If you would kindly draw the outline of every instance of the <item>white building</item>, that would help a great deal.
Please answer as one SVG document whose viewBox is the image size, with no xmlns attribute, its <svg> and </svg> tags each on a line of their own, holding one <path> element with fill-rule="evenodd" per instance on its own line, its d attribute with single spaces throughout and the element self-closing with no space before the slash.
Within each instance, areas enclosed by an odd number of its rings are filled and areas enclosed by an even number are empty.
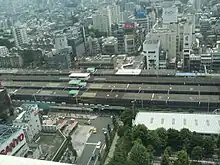
<svg viewBox="0 0 220 165">
<path fill-rule="evenodd" d="M 29 149 L 29 148 L 26 142 L 26 138 L 24 133 L 22 129 L 18 128 L 11 127 L 4 125 L 0 125 L 0 155 L 4 155 L 21 156 L 25 156 L 27 153 Z M 6 162 L 2 163 L 1 161 L 3 160 L 1 159 L 0 158 L 0 164 L 6 164 L 4 163 Z"/>
<path fill-rule="evenodd" d="M 27 139 L 27 141 L 31 142 L 35 135 L 39 134 L 41 132 L 42 128 L 40 120 L 39 115 L 38 116 L 39 109 L 37 104 L 23 104 L 21 107 L 22 111 L 14 121 L 13 126 L 18 128 L 22 128 L 24 131 L 25 135 Z"/>
<path fill-rule="evenodd" d="M 180 131 L 181 129 L 186 128 L 193 132 L 195 131 L 195 132 L 203 134 L 219 134 L 220 132 L 220 115 L 210 114 L 196 114 L 176 113 L 165 113 L 145 112 L 139 112 L 136 116 L 136 118 L 134 124 L 136 125 L 140 124 L 144 124 L 149 130 L 157 130 L 155 129 L 160 128 L 171 129 L 169 128 L 175 129 Z"/>
<path fill-rule="evenodd" d="M 92 17 L 93 23 L 93 28 L 99 30 L 101 32 L 108 32 L 106 33 L 111 34 L 111 25 L 117 23 L 115 24 L 119 24 L 122 20 L 122 13 L 120 11 L 120 6 L 115 4 L 105 7 L 101 8 L 98 10 L 97 10 L 95 14 L 94 13 Z"/>
<path fill-rule="evenodd" d="M 4 46 L 0 46 L 0 56 L 5 56 L 9 55 L 9 53 L 8 48 Z"/>
<path fill-rule="evenodd" d="M 177 49 L 176 48 L 177 43 L 176 38 L 177 34 L 175 30 L 173 30 L 168 27 L 164 26 L 165 27 L 155 28 L 146 36 L 146 40 L 160 40 L 161 46 L 162 49 L 168 52 L 168 54 L 167 55 L 169 60 L 176 58 Z"/>
<path fill-rule="evenodd" d="M 103 8 L 98 10 L 97 12 L 96 10 L 96 13 L 92 15 L 93 24 L 93 28 L 99 30 L 101 32 L 105 32 L 109 34 L 111 34 L 111 23 L 112 25 L 111 17 L 111 13 L 108 7 L 107 8 Z"/>
<path fill-rule="evenodd" d="M 163 15 L 162 13 L 163 22 L 164 24 L 177 23 L 178 9 L 175 7 L 171 7 L 169 8 L 163 8 Z"/>
<path fill-rule="evenodd" d="M 60 50 L 66 48 L 68 45 L 66 36 L 63 34 L 57 34 L 55 37 L 55 49 Z"/>
<path fill-rule="evenodd" d="M 110 6 L 108 6 L 108 10 L 110 10 L 111 24 L 116 24 L 114 23 L 119 24 L 121 20 L 120 17 L 121 19 L 120 6 L 118 5 L 114 4 Z"/>
<path fill-rule="evenodd" d="M 193 0 L 193 8 L 195 11 L 199 11 L 201 8 L 202 3 L 201 0 Z"/>
<path fill-rule="evenodd" d="M 146 69 L 150 70 L 153 69 L 159 69 L 159 63 L 160 47 L 160 40 L 145 40 L 145 42 L 143 44 L 143 53 L 145 57 L 146 55 L 146 65 L 147 63 Z"/>
<path fill-rule="evenodd" d="M 12 32 L 13 30 L 13 34 L 15 41 L 16 48 L 17 47 L 19 47 L 23 45 L 24 44 L 28 43 L 28 38 L 26 28 L 26 26 L 16 26 L 18 27 L 13 27 Z"/>
</svg>

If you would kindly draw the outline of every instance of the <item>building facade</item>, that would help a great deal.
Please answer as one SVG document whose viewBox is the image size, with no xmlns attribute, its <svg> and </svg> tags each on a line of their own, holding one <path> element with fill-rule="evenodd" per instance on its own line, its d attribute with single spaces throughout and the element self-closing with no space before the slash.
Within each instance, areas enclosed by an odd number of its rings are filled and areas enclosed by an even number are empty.
<svg viewBox="0 0 220 165">
<path fill-rule="evenodd" d="M 15 43 L 16 47 L 20 47 L 24 45 L 22 44 L 27 44 L 28 42 L 28 38 L 26 28 L 26 26 L 16 26 L 18 27 L 13 27 L 13 28 L 12 30 L 15 41 Z"/>
</svg>

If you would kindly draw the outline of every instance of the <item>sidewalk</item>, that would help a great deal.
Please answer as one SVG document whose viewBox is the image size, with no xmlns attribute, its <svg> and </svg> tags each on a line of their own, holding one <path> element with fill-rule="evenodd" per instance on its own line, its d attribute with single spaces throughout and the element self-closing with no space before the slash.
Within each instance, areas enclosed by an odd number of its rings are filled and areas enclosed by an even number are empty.
<svg viewBox="0 0 220 165">
<path fill-rule="evenodd" d="M 113 156 L 114 155 L 115 147 L 117 143 L 117 141 L 119 138 L 119 136 L 117 134 L 117 132 L 114 138 L 111 146 L 107 157 L 105 161 L 104 165 L 107 165 Z"/>
</svg>

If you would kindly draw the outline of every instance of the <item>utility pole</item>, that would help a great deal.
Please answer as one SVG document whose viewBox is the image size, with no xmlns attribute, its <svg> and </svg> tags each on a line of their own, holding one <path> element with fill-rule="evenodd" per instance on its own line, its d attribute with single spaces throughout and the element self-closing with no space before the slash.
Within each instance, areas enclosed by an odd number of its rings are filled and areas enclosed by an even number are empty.
<svg viewBox="0 0 220 165">
<path fill-rule="evenodd" d="M 135 118 L 136 110 L 135 105 L 135 101 L 133 100 L 131 101 L 132 105 L 132 114 L 133 120 Z"/>
</svg>

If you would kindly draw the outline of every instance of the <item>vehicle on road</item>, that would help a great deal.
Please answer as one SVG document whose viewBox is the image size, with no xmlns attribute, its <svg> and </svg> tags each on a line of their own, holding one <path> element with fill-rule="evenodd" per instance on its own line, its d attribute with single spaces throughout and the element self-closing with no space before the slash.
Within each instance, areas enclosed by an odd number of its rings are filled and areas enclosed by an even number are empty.
<svg viewBox="0 0 220 165">
<path fill-rule="evenodd" d="M 91 120 L 88 120 L 83 124 L 87 125 L 91 125 Z"/>
<path fill-rule="evenodd" d="M 99 141 L 96 146 L 97 149 L 100 149 L 101 147 L 101 141 Z"/>
</svg>

